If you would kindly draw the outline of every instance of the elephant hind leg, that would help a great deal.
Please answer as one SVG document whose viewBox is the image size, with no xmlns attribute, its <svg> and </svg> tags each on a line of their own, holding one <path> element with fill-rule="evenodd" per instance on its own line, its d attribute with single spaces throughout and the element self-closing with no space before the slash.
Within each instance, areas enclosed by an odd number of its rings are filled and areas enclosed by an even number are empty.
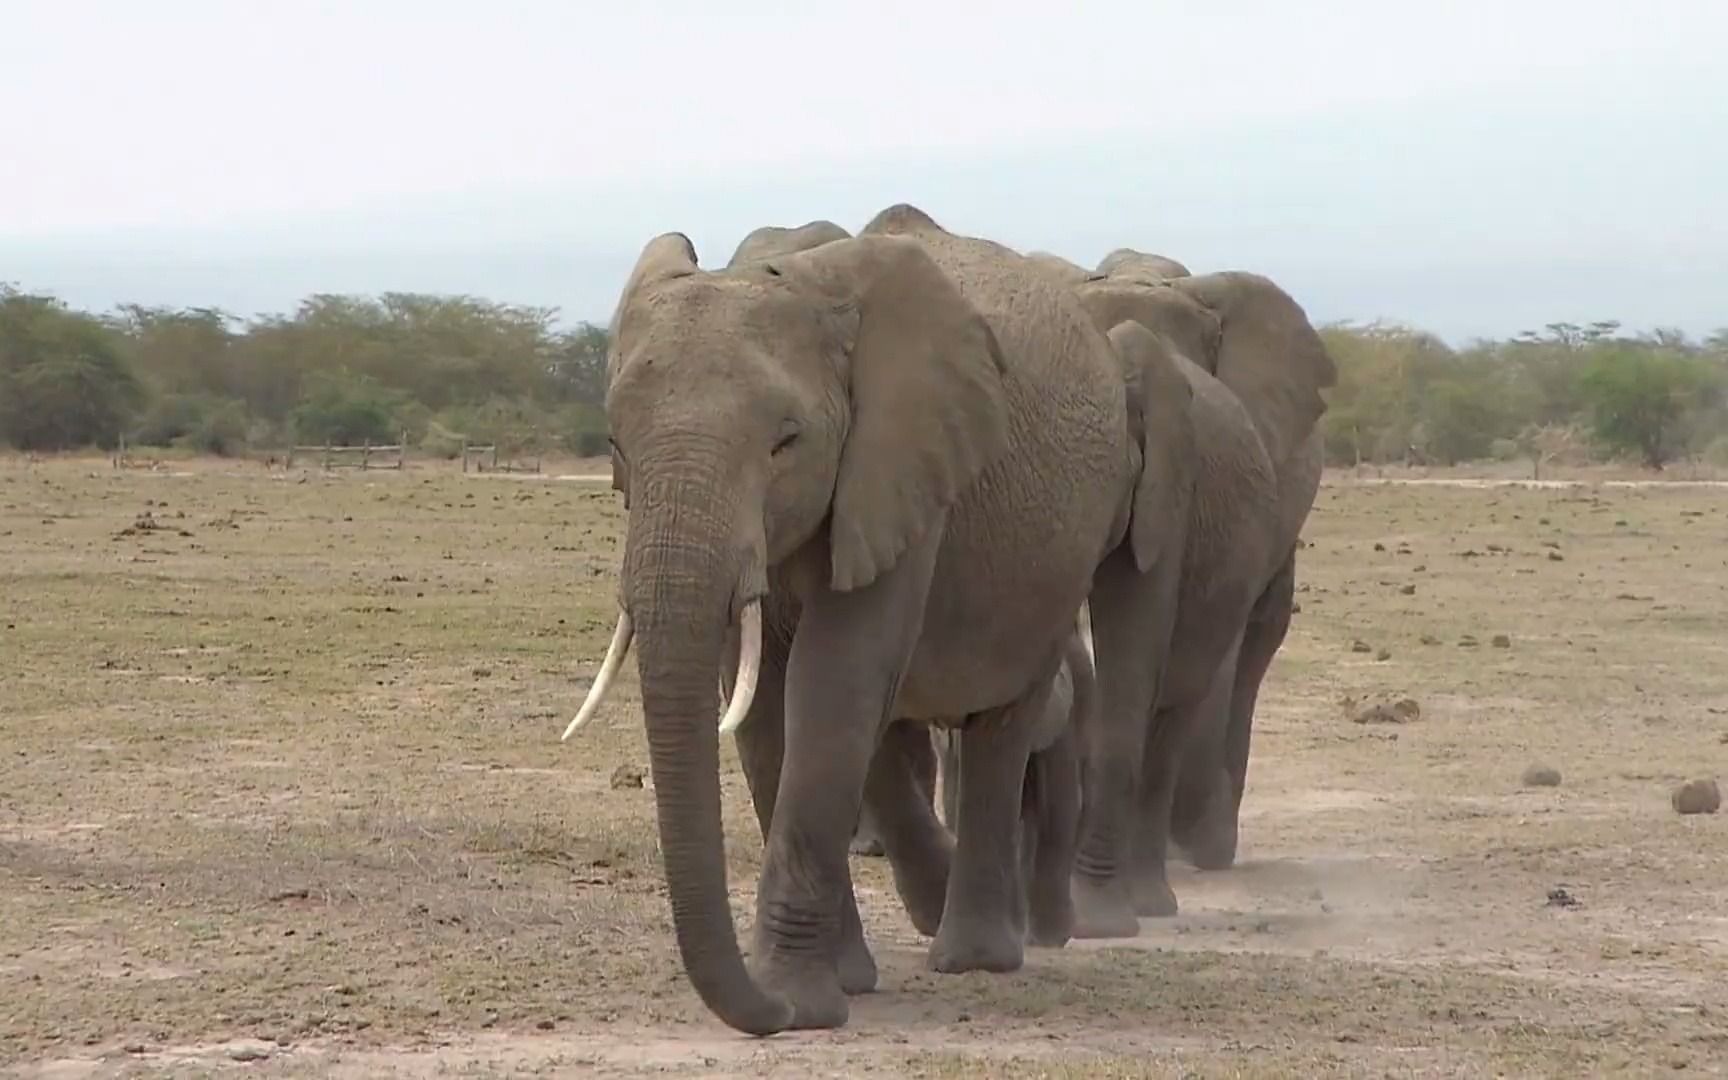
<svg viewBox="0 0 1728 1080">
<path fill-rule="evenodd" d="M 1224 870 L 1234 864 L 1239 836 L 1239 810 L 1244 791 L 1258 692 L 1271 663 L 1286 636 L 1292 613 L 1294 586 L 1294 550 L 1258 600 L 1244 634 L 1233 677 L 1228 716 L 1216 744 L 1216 750 L 1192 777 L 1184 777 L 1184 787 L 1191 790 L 1180 799 L 1190 811 L 1176 838 L 1197 869 Z"/>
<path fill-rule="evenodd" d="M 889 725 L 871 765 L 865 792 L 865 808 L 874 815 L 900 898 L 917 932 L 931 937 L 937 933 L 943 915 L 953 849 L 952 839 L 935 814 L 929 787 L 924 782 L 926 759 L 933 765 L 935 756 L 923 722 L 897 721 Z"/>
<path fill-rule="evenodd" d="M 1237 652 L 1235 642 L 1214 673 L 1206 693 L 1196 702 L 1157 710 L 1143 765 L 1139 826 L 1135 839 L 1132 886 L 1136 915 L 1158 917 L 1176 915 L 1179 904 L 1168 882 L 1166 867 L 1174 803 L 1182 766 L 1194 739 L 1207 736 L 1206 725 L 1223 723 L 1228 712 Z"/>
</svg>

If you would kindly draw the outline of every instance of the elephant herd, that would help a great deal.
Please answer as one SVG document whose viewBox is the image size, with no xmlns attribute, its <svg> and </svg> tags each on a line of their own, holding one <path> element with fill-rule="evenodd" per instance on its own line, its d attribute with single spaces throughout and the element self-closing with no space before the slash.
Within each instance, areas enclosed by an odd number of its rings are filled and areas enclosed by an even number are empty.
<svg viewBox="0 0 1728 1080">
<path fill-rule="evenodd" d="M 928 961 L 937 972 L 1017 970 L 1028 946 L 1137 934 L 1137 916 L 1176 912 L 1164 865 L 1171 840 L 1199 867 L 1225 868 L 1233 861 L 1256 693 L 1290 621 L 1296 541 L 1320 483 L 1322 391 L 1336 380 L 1333 362 L 1300 305 L 1264 276 L 1239 272 L 1192 275 L 1176 261 L 1123 248 L 1090 272 L 1061 259 L 947 231 L 919 209 L 899 203 L 853 234 L 830 222 L 752 232 L 723 269 L 703 270 L 683 233 L 652 239 L 629 276 L 611 322 L 607 403 L 614 480 L 627 512 L 616 634 L 568 736 L 593 716 L 628 652 L 635 648 L 669 898 L 683 966 L 705 1005 L 732 1028 L 753 1034 L 844 1025 L 848 995 L 874 990 L 877 974 L 855 902 L 848 848 L 879 845 L 913 926 L 932 939 Z M 748 960 L 732 924 L 722 838 L 718 737 L 733 732 L 765 844 Z"/>
</svg>

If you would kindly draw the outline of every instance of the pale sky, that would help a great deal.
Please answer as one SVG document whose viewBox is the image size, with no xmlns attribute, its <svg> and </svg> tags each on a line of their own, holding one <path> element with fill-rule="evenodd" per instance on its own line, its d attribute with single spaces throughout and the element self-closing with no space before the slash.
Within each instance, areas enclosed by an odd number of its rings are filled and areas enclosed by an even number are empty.
<svg viewBox="0 0 1728 1080">
<path fill-rule="evenodd" d="M 1386 317 L 1425 326 L 1453 340 L 1598 317 L 1705 333 L 1728 324 L 1728 9 L 1720 0 L 1425 0 L 978 2 L 763 3 L 356 0 L 346 3 L 155 0 L 0 0 L 0 279 L 99 309 L 124 300 L 284 312 L 311 291 L 429 290 L 559 307 L 565 319 L 605 320 L 640 246 L 663 230 L 688 232 L 705 264 L 720 265 L 750 227 L 828 217 L 853 230 L 890 202 L 916 202 L 950 228 L 1093 263 L 1123 244 L 1176 256 L 1197 270 L 1250 269 L 1273 275 L 1319 320 Z"/>
</svg>

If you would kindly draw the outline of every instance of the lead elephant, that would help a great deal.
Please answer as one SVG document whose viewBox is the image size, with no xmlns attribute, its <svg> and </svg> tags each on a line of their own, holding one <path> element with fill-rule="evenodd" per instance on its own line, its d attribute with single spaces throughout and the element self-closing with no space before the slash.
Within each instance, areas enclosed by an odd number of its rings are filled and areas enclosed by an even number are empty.
<svg viewBox="0 0 1728 1080">
<path fill-rule="evenodd" d="M 730 1026 L 751 1033 L 844 1024 L 847 993 L 871 989 L 876 977 L 853 905 L 846 850 L 884 727 L 897 716 L 916 721 L 962 716 L 959 828 L 930 963 L 940 971 L 1015 970 L 1024 960 L 1013 890 L 1000 886 L 1021 850 L 1019 807 L 1034 730 L 1096 566 L 1154 512 L 1143 501 L 1117 358 L 1076 298 L 1001 245 L 951 234 L 904 204 L 882 212 L 857 236 L 716 272 L 701 271 L 686 237 L 669 233 L 650 242 L 625 286 L 614 318 L 607 401 L 616 477 L 628 514 L 614 642 L 577 720 L 590 716 L 626 653 L 636 648 L 668 889 L 683 966 L 706 1005 Z M 766 839 L 749 969 L 732 930 L 720 825 L 715 686 L 731 649 L 739 656 L 724 727 L 738 726 L 741 756 Z"/>
<path fill-rule="evenodd" d="M 1154 276 L 1143 263 L 1123 258 L 1114 274 L 1096 275 L 1072 287 L 1101 329 L 1107 328 L 1123 359 L 1150 485 L 1169 494 L 1159 504 L 1179 508 L 1159 542 L 1159 564 L 1148 574 L 1120 559 L 1101 567 L 1090 604 L 1103 714 L 1089 759 L 1087 806 L 1076 878 L 1079 937 L 1134 936 L 1138 915 L 1172 915 L 1178 908 L 1164 869 L 1179 781 L 1184 791 L 1175 827 L 1197 863 L 1220 866 L 1232 858 L 1255 694 L 1287 623 L 1295 541 L 1318 483 L 1320 444 L 1316 423 L 1326 407 L 1320 391 L 1335 382 L 1335 365 L 1299 305 L 1264 276 L 1236 272 L 1176 277 Z"/>
</svg>

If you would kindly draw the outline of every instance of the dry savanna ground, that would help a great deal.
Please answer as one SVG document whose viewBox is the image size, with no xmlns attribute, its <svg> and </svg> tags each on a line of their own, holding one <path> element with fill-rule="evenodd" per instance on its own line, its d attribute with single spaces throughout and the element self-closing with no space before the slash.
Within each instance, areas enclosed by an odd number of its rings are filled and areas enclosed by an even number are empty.
<svg viewBox="0 0 1728 1080">
<path fill-rule="evenodd" d="M 606 483 L 460 474 L 452 464 L 336 475 L 199 461 L 154 471 L 112 470 L 104 459 L 0 463 L 0 1066 L 24 1075 L 743 1075 L 1558 1075 L 1728 1072 L 1728 814 L 1680 816 L 1668 804 L 1672 786 L 1696 775 L 1728 776 L 1728 491 L 1702 487 L 1508 488 L 1327 482 L 1307 530 L 1295 624 L 1263 694 L 1238 867 L 1222 873 L 1175 872 L 1183 914 L 1145 922 L 1139 939 L 1038 951 L 1012 976 L 935 977 L 878 860 L 854 860 L 883 979 L 843 1030 L 751 1040 L 722 1029 L 694 998 L 677 962 L 655 846 L 651 790 L 612 780 L 646 764 L 634 674 L 580 739 L 556 741 L 606 646 L 622 512 Z M 725 788 L 730 858 L 742 925 L 760 846 L 729 745 Z M 1523 783 L 1530 765 L 1559 770 L 1558 787 Z"/>
</svg>

